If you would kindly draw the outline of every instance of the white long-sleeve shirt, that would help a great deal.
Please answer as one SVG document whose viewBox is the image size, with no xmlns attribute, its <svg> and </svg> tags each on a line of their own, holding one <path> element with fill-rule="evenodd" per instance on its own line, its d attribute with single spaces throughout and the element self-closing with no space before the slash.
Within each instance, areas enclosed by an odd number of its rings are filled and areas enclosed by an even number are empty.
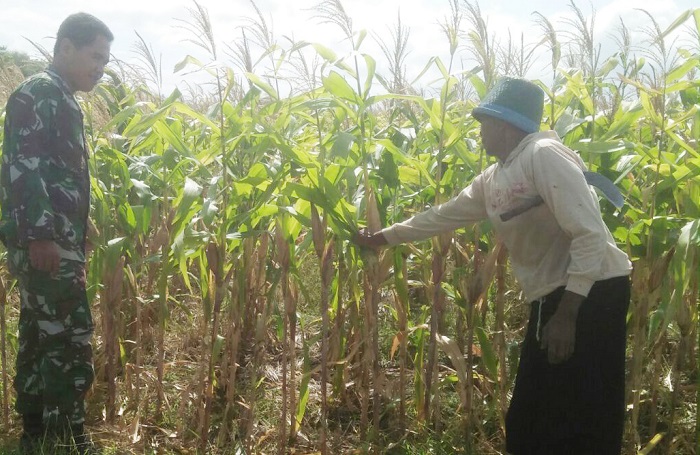
<svg viewBox="0 0 700 455">
<path fill-rule="evenodd" d="M 498 236 L 508 248 L 513 269 L 527 299 L 534 300 L 544 296 L 561 286 L 579 295 L 587 296 L 594 282 L 614 277 L 630 275 L 631 264 L 626 254 L 617 247 L 611 234 L 602 219 L 597 197 L 583 175 L 586 166 L 577 154 L 562 143 L 554 131 L 528 134 L 504 161 L 492 165 L 474 179 L 470 185 L 449 201 L 381 231 L 390 245 L 420 240 L 489 218 Z M 513 216 L 521 208 L 531 206 L 539 195 L 544 202 Z M 500 215 L 509 214 L 513 217 L 504 221 Z"/>
</svg>

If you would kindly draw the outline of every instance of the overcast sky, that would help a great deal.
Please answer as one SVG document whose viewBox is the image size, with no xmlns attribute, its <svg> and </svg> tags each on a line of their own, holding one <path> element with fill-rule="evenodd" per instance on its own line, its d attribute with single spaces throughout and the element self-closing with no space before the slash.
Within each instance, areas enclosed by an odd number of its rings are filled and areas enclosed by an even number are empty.
<svg viewBox="0 0 700 455">
<path fill-rule="evenodd" d="M 54 37 L 60 23 L 68 14 L 79 11 L 89 12 L 104 20 L 116 36 L 111 50 L 114 57 L 128 62 L 135 60 L 134 44 L 139 33 L 153 49 L 156 55 L 162 54 L 166 93 L 182 78 L 173 74 L 174 65 L 189 54 L 207 60 L 202 50 L 184 40 L 190 36 L 177 24 L 191 18 L 188 9 L 194 8 L 193 0 L 0 0 L 0 45 L 38 56 L 28 39 L 52 50 Z M 449 0 L 344 0 L 343 4 L 356 30 L 365 29 L 370 33 L 361 50 L 381 61 L 382 55 L 373 38 L 377 36 L 389 41 L 391 26 L 396 23 L 399 12 L 403 26 L 410 28 L 410 59 L 409 78 L 416 77 L 431 56 L 447 57 L 447 43 L 438 24 L 450 13 Z M 638 40 L 642 40 L 641 28 L 651 25 L 647 17 L 635 8 L 646 9 L 664 29 L 685 10 L 698 7 L 697 0 L 588 0 L 575 2 L 589 18 L 594 9 L 596 38 L 605 44 L 611 42 L 610 35 L 618 25 L 621 16 Z M 256 4 L 281 43 L 286 43 L 282 36 L 292 36 L 297 40 L 318 42 L 341 52 L 349 50 L 337 25 L 320 24 L 312 9 L 320 0 L 256 0 Z M 507 40 L 508 32 L 517 39 L 524 32 L 526 42 L 535 42 L 542 33 L 533 20 L 533 11 L 541 12 L 562 32 L 565 27 L 562 18 L 573 15 L 568 2 L 556 0 L 493 0 L 480 2 L 482 13 L 487 19 L 489 30 L 502 41 Z M 230 43 L 241 36 L 246 17 L 256 17 L 250 0 L 200 0 L 200 4 L 209 11 L 216 39 L 221 43 Z M 544 71 L 543 64 L 531 71 L 535 73 Z"/>
</svg>

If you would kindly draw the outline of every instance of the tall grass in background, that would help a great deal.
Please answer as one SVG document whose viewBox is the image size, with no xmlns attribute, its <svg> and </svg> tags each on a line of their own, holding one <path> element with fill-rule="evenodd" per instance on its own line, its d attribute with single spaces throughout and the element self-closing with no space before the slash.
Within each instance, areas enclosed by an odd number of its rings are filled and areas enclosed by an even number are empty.
<svg viewBox="0 0 700 455">
<path fill-rule="evenodd" d="M 384 64 L 365 52 L 367 32 L 356 28 L 339 0 L 324 0 L 312 11 L 313 20 L 337 26 L 347 48 L 336 52 L 324 45 L 277 38 L 259 9 L 234 43 L 218 43 L 206 9 L 196 2 L 176 24 L 188 31 L 196 54 L 185 56 L 175 71 L 203 73 L 210 84 L 163 94 L 161 60 L 140 36 L 135 46 L 139 69 L 119 63 L 106 82 L 83 100 L 92 155 L 93 216 L 99 231 L 99 244 L 90 261 L 89 288 L 97 319 L 97 382 L 89 401 L 92 427 L 103 429 L 98 438 L 122 452 L 142 453 L 144 449 L 206 453 L 372 452 L 377 453 L 502 453 L 505 415 L 528 311 L 507 266 L 507 252 L 485 222 L 427 241 L 377 252 L 360 250 L 348 240 L 361 227 L 374 231 L 451 198 L 490 163 L 478 142 L 478 125 L 468 113 L 501 74 L 523 75 L 535 64 L 535 46 L 494 36 L 477 3 L 450 1 L 450 15 L 439 23 L 449 60 L 432 57 L 414 82 L 406 75 L 411 33 L 398 16 L 389 41 L 379 41 Z M 696 453 L 698 375 L 698 315 L 700 271 L 700 10 L 689 11 L 670 24 L 660 24 L 646 12 L 645 44 L 633 47 L 625 22 L 619 22 L 616 53 L 606 57 L 595 39 L 595 18 L 571 3 L 572 19 L 555 23 L 537 12 L 533 19 L 543 32 L 538 46 L 551 54 L 551 75 L 539 82 L 547 95 L 544 123 L 581 154 L 590 168 L 615 180 L 627 199 L 621 211 L 602 200 L 603 215 L 617 242 L 634 260 L 633 299 L 628 319 L 628 412 L 625 453 Z M 16 350 L 17 295 L 0 300 L 3 431 L 16 427 L 10 416 L 11 391 L 7 384 Z M 20 81 L 2 68 L 0 92 L 4 96 Z M 0 283 L 10 291 L 13 282 L 5 275 Z M 427 89 L 427 74 L 439 75 Z"/>
</svg>

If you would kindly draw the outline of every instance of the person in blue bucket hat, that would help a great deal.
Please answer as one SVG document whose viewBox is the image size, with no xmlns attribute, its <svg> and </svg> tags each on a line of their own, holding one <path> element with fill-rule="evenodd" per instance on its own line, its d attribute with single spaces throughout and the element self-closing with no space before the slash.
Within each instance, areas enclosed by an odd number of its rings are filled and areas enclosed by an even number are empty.
<svg viewBox="0 0 700 455">
<path fill-rule="evenodd" d="M 563 144 L 554 131 L 540 131 L 545 93 L 535 84 L 523 79 L 505 77 L 500 80 L 471 113 L 480 122 L 482 145 L 486 153 L 498 159 L 451 200 L 373 234 L 361 231 L 352 238 L 360 246 L 375 248 L 420 240 L 488 219 L 508 250 L 512 269 L 531 308 L 526 335 L 522 345 L 516 380 L 506 420 L 506 451 L 514 455 L 620 455 L 625 412 L 625 379 L 626 318 L 630 296 L 630 260 L 619 248 L 601 217 L 598 199 L 591 185 L 598 186 L 617 207 L 622 199 L 610 181 L 589 171 L 578 155 Z"/>
</svg>

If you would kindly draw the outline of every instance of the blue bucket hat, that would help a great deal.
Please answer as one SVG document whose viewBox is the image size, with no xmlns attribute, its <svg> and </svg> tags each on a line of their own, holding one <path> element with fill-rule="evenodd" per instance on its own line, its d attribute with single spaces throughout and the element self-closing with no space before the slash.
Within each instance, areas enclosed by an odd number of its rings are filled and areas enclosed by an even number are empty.
<svg viewBox="0 0 700 455">
<path fill-rule="evenodd" d="M 543 113 L 544 93 L 542 89 L 528 80 L 505 77 L 498 82 L 477 107 L 473 109 L 472 115 L 479 121 L 485 116 L 496 118 L 504 121 L 528 133 L 533 133 L 539 131 Z"/>
</svg>

